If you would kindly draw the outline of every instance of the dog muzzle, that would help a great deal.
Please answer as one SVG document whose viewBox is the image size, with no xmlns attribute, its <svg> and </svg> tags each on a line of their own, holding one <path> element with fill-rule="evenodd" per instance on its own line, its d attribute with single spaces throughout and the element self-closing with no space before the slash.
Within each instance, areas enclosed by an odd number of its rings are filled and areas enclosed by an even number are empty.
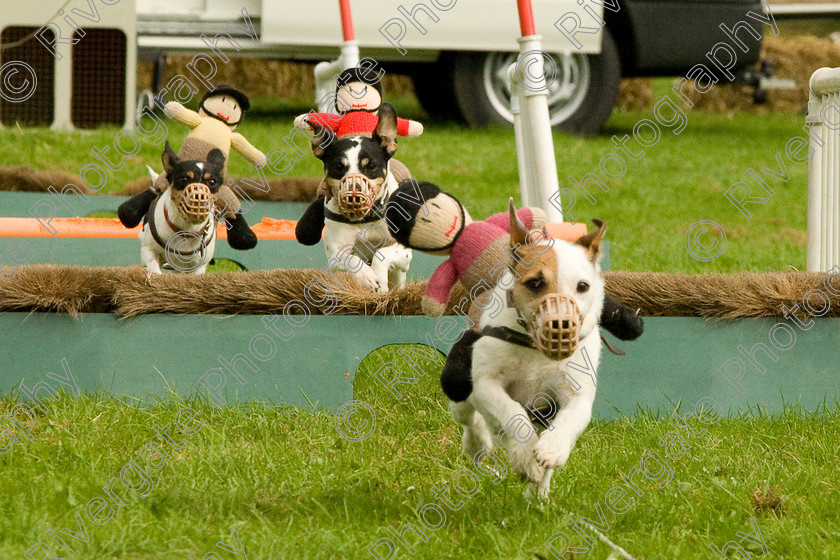
<svg viewBox="0 0 840 560">
<path fill-rule="evenodd" d="M 199 224 L 206 220 L 210 214 L 211 209 L 213 202 L 213 195 L 209 187 L 200 183 L 191 183 L 183 191 L 177 205 L 178 210 L 182 217 L 188 222 L 192 224 Z"/>
<path fill-rule="evenodd" d="M 346 175 L 341 179 L 338 192 L 338 206 L 341 213 L 351 220 L 361 220 L 369 213 L 379 192 L 379 188 L 367 177 L 362 174 L 355 173 Z"/>
<path fill-rule="evenodd" d="M 539 300 L 536 311 L 528 323 L 528 328 L 536 348 L 551 360 L 560 360 L 570 357 L 575 351 L 578 345 L 581 320 L 579 310 L 575 302 L 571 297 L 558 294 L 549 294 Z"/>
</svg>

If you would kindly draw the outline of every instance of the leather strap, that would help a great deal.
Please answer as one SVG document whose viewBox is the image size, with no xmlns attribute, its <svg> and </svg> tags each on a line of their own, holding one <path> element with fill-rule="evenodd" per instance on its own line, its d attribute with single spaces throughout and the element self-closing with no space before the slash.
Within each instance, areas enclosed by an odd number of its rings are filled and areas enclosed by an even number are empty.
<svg viewBox="0 0 840 560">
<path fill-rule="evenodd" d="M 526 334 L 507 327 L 497 327 L 487 326 L 482 329 L 481 334 L 483 336 L 488 336 L 499 339 L 506 342 L 534 349 L 536 348 L 530 336 Z"/>
<path fill-rule="evenodd" d="M 352 224 L 364 224 L 378 221 L 383 219 L 385 202 L 384 199 L 373 204 L 369 213 L 365 217 L 360 220 L 354 221 L 349 219 L 340 213 L 336 213 L 328 209 L 325 201 L 324 212 L 325 218 L 341 223 Z"/>
<path fill-rule="evenodd" d="M 152 237 L 159 246 L 167 250 L 180 256 L 192 256 L 199 252 L 204 252 L 205 248 L 205 243 L 201 243 L 197 248 L 189 251 L 182 251 L 168 247 L 161 237 L 156 227 L 154 217 L 155 208 L 161 197 L 157 197 L 152 202 L 143 223 L 148 223 Z M 177 233 L 185 230 L 176 227 L 169 221 L 166 208 L 164 205 L 164 213 L 167 223 Z M 200 232 L 202 241 L 208 232 L 212 222 L 210 220 Z"/>
</svg>

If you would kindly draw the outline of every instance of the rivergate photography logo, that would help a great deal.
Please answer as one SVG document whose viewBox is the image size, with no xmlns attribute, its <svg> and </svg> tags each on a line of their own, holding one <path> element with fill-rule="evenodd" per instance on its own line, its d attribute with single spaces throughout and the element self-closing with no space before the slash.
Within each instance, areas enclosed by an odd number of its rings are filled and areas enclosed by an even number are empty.
<svg viewBox="0 0 840 560">
<path fill-rule="evenodd" d="M 7 62 L 0 67 L 0 98 L 11 103 L 20 103 L 25 101 L 32 97 L 37 89 L 37 75 L 33 67 L 25 62 L 18 60 Z"/>
</svg>

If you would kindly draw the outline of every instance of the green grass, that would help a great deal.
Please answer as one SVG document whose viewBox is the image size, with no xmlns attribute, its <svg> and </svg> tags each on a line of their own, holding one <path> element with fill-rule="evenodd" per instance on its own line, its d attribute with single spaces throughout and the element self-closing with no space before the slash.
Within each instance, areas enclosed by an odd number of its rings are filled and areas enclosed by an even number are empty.
<svg viewBox="0 0 840 560">
<path fill-rule="evenodd" d="M 662 126 L 662 137 L 638 162 L 628 161 L 626 176 L 615 182 L 607 181 L 609 192 L 590 187 L 598 202 L 593 206 L 581 196 L 572 215 L 581 222 L 598 217 L 607 221 L 613 269 L 695 272 L 722 272 L 780 270 L 805 267 L 807 180 L 807 165 L 792 165 L 783 154 L 789 138 L 802 133 L 802 115 L 722 115 L 687 111 L 688 126 L 677 136 Z M 477 220 L 505 209 L 508 196 L 520 200 L 513 131 L 500 129 L 468 130 L 453 124 L 430 122 L 411 98 L 394 99 L 400 114 L 427 122 L 426 132 L 419 138 L 401 139 L 397 155 L 419 179 L 430 180 L 459 197 Z M 109 129 L 68 133 L 40 130 L 6 128 L 0 132 L 5 148 L 1 164 L 78 172 L 94 160 L 90 149 L 111 143 L 117 130 Z M 634 124 L 642 119 L 655 119 L 652 111 L 615 111 L 602 135 L 587 139 L 555 134 L 554 139 L 561 185 L 566 185 L 569 174 L 579 179 L 589 172 L 597 172 L 600 158 L 616 149 L 609 137 L 631 135 Z M 254 144 L 266 152 L 276 146 L 284 146 L 283 138 L 291 132 L 293 117 L 312 108 L 308 100 L 276 101 L 258 100 L 240 131 Z M 752 217 L 748 220 L 723 196 L 727 188 L 737 181 L 751 181 L 746 169 L 776 168 L 775 155 L 780 151 L 791 177 L 788 181 L 766 180 L 775 193 L 766 204 L 749 204 Z M 726 230 L 726 251 L 712 262 L 696 261 L 685 249 L 685 232 L 698 220 L 714 220 Z M 145 164 L 159 169 L 161 147 L 146 139 L 138 155 L 125 159 L 123 168 L 110 174 L 105 190 L 120 190 L 126 181 L 146 175 Z M 300 133 L 295 141 L 306 154 L 298 159 L 286 176 L 317 177 L 323 172 Z M 253 169 L 238 155 L 231 156 L 230 172 L 235 175 L 253 175 Z M 173 146 L 179 146 L 187 130 L 170 122 L 169 139 Z"/>
<path fill-rule="evenodd" d="M 474 467 L 460 454 L 460 437 L 437 383 L 441 363 L 421 363 L 425 375 L 417 385 L 405 385 L 399 401 L 372 378 L 383 362 L 403 359 L 389 348 L 367 357 L 356 375 L 355 397 L 371 404 L 378 418 L 371 438 L 353 443 L 339 436 L 332 413 L 247 405 L 221 410 L 197 399 L 139 408 L 99 397 L 63 398 L 40 416 L 31 441 L 22 441 L 0 459 L 0 558 L 21 558 L 29 547 L 63 527 L 76 528 L 74 517 L 102 488 L 154 435 L 152 425 L 171 422 L 184 403 L 198 410 L 205 425 L 152 476 L 155 486 L 147 497 L 121 489 L 125 504 L 111 521 L 98 527 L 86 522 L 91 541 L 85 545 L 65 536 L 79 558 L 124 559 L 199 558 L 213 549 L 227 559 L 235 555 L 213 547 L 218 540 L 231 545 L 231 527 L 235 525 L 249 558 L 370 558 L 367 548 L 394 528 L 418 522 L 416 510 L 434 499 L 432 488 L 450 482 L 457 470 Z M 790 181 L 767 180 L 777 192 L 766 205 L 752 205 L 749 222 L 722 196 L 735 181 L 748 180 L 746 169 L 774 165 L 774 156 L 802 127 L 801 115 L 716 115 L 688 112 L 688 126 L 678 137 L 663 129 L 663 138 L 602 194 L 594 207 L 580 199 L 573 215 L 580 221 L 598 217 L 608 221 L 613 269 L 703 272 L 805 268 L 806 167 L 789 164 Z M 836 516 L 840 410 L 831 407 L 816 415 L 793 408 L 773 419 L 758 409 L 749 417 L 721 419 L 679 459 L 667 460 L 674 477 L 664 488 L 646 480 L 633 509 L 620 516 L 605 511 L 610 527 L 606 535 L 638 558 L 712 558 L 708 543 L 724 544 L 741 531 L 751 534 L 750 519 L 755 516 L 771 556 L 782 558 L 835 558 L 840 556 L 840 527 Z M 598 520 L 595 505 L 652 449 L 663 454 L 657 441 L 677 424 L 641 411 L 631 419 L 596 421 L 583 433 L 566 467 L 554 475 L 551 504 L 528 501 L 522 495 L 523 484 L 512 475 L 495 486 L 483 475 L 481 489 L 424 542 L 415 542 L 418 558 L 553 558 L 542 544 L 556 531 L 566 531 L 578 546 L 582 541 L 565 521 L 571 516 Z M 401 140 L 398 155 L 419 178 L 433 181 L 458 196 L 477 219 L 505 209 L 508 195 L 519 196 L 513 132 L 496 129 L 477 131 L 429 121 L 412 99 L 396 99 L 398 113 L 423 121 L 428 127 L 422 138 Z M 111 143 L 116 129 L 66 133 L 8 128 L 0 131 L 5 150 L 0 164 L 77 172 L 93 160 L 90 148 Z M 589 139 L 554 135 L 561 179 L 597 171 L 599 158 L 614 149 L 609 136 L 628 134 L 639 119 L 654 119 L 651 111 L 614 113 L 603 135 Z M 241 132 L 263 151 L 282 144 L 295 115 L 310 110 L 309 100 L 257 101 Z M 684 233 L 697 220 L 714 220 L 725 227 L 728 247 L 720 258 L 703 264 L 687 255 Z M 146 174 L 145 164 L 158 168 L 161 148 L 146 140 L 139 153 L 110 175 L 106 192 Z M 306 152 L 288 176 L 318 177 L 321 168 L 300 137 L 297 142 Z M 753 504 L 755 491 L 779 494 L 784 511 L 778 515 Z M 592 550 L 575 558 L 605 559 L 611 551 L 597 540 Z M 229 171 L 236 175 L 252 175 L 249 165 L 234 155 Z M 169 138 L 177 148 L 187 131 L 172 125 Z M 14 400 L 0 401 L 0 428 L 11 426 L 4 417 Z M 412 556 L 400 547 L 395 558 Z"/>
<path fill-rule="evenodd" d="M 403 385 L 399 401 L 372 378 L 380 360 L 371 356 L 361 365 L 353 396 L 368 403 L 376 413 L 376 426 L 370 438 L 356 443 L 339 437 L 332 414 L 280 408 L 244 406 L 222 410 L 196 399 L 139 409 L 103 398 L 63 398 L 40 416 L 32 438 L 0 457 L 0 558 L 21 558 L 28 547 L 63 527 L 76 528 L 74 517 L 92 497 L 105 495 L 102 488 L 155 434 L 151 426 L 174 422 L 175 413 L 185 404 L 196 409 L 204 424 L 160 471 L 150 473 L 155 486 L 145 499 L 117 483 L 114 492 L 127 503 L 102 527 L 86 522 L 91 542 L 74 547 L 78 558 L 127 559 L 185 558 L 212 550 L 218 540 L 231 545 L 231 526 L 235 526 L 249 559 L 373 558 L 365 550 L 378 539 L 389 536 L 387 528 L 418 522 L 416 510 L 436 500 L 431 487 L 449 483 L 458 470 L 476 468 L 460 454 L 460 436 L 436 383 L 441 363 L 419 362 L 426 373 L 416 385 Z M 758 411 L 749 417 L 720 419 L 678 459 L 667 459 L 658 441 L 666 432 L 677 429 L 677 421 L 639 413 L 633 420 L 595 421 L 581 437 L 566 467 L 554 474 L 551 503 L 545 504 L 522 497 L 523 484 L 513 475 L 493 485 L 491 476 L 478 475 L 482 487 L 456 511 L 447 513 L 446 525 L 415 544 L 418 558 L 552 558 L 542 544 L 556 531 L 566 531 L 578 546 L 582 541 L 565 522 L 571 515 L 598 520 L 595 505 L 599 501 L 610 526 L 606 536 L 638 558 L 712 558 L 708 543 L 724 544 L 741 531 L 751 534 L 750 517 L 755 517 L 772 558 L 836 558 L 840 552 L 840 526 L 836 514 L 840 413 L 836 408 L 813 416 L 791 409 L 781 417 L 770 418 Z M 652 449 L 673 470 L 670 482 L 634 478 L 644 493 L 627 513 L 618 516 L 604 509 L 604 497 Z M 752 493 L 772 489 L 781 497 L 783 514 L 755 508 Z M 574 558 L 606 559 L 610 550 L 598 542 L 590 552 Z M 703 426 L 696 419 L 688 420 L 693 429 Z M 659 469 L 650 463 L 650 479 Z M 395 558 L 410 557 L 404 549 Z M 10 401 L 0 404 L 5 415 Z M 224 559 L 235 557 L 218 549 Z"/>
</svg>

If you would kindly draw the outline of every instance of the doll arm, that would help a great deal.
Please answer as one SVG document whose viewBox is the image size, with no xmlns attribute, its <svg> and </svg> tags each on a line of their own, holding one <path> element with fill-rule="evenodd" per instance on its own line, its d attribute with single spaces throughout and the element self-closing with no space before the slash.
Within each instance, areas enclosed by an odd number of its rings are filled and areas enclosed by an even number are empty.
<svg viewBox="0 0 840 560">
<path fill-rule="evenodd" d="M 404 137 L 414 137 L 419 136 L 423 133 L 424 129 L 423 125 L 419 122 L 397 117 L 397 134 Z"/>
<path fill-rule="evenodd" d="M 267 161 L 265 154 L 249 143 L 245 137 L 238 133 L 234 132 L 231 135 L 231 147 L 254 166 L 262 166 L 266 165 Z"/>
<path fill-rule="evenodd" d="M 422 299 L 422 309 L 425 314 L 434 317 L 442 315 L 445 310 L 452 289 L 457 279 L 457 273 L 451 259 L 447 259 L 435 270 L 430 279 Z"/>
<path fill-rule="evenodd" d="M 164 113 L 178 123 L 192 129 L 198 126 L 201 122 L 201 118 L 197 112 L 188 109 L 181 104 L 173 101 L 166 104 L 165 106 Z"/>
<path fill-rule="evenodd" d="M 337 132 L 341 119 L 341 115 L 334 115 L 330 113 L 315 113 L 311 112 L 297 116 L 294 121 L 294 126 L 299 129 L 311 131 L 312 130 L 307 121 L 313 121 L 317 122 L 323 126 L 330 129 L 334 132 Z"/>
</svg>

